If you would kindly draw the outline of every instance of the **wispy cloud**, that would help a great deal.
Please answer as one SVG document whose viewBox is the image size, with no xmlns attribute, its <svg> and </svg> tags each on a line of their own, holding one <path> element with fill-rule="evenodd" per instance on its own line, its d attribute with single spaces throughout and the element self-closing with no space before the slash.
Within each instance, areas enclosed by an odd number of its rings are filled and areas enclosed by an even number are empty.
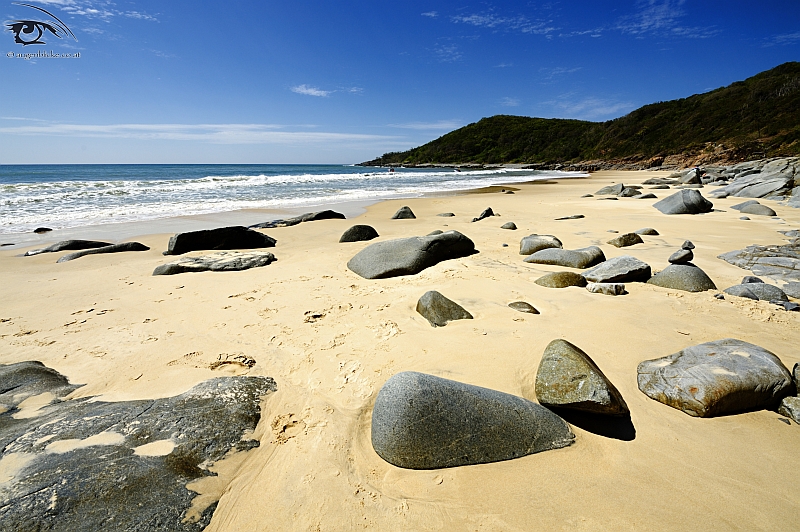
<svg viewBox="0 0 800 532">
<path fill-rule="evenodd" d="M 506 97 L 502 99 L 501 99 L 499 103 L 503 106 L 510 107 L 514 107 L 519 106 L 520 102 L 520 100 L 516 98 Z"/>
<path fill-rule="evenodd" d="M 636 5 L 636 12 L 621 18 L 616 25 L 616 29 L 635 36 L 643 36 L 647 34 L 654 34 L 662 36 L 672 36 L 688 38 L 708 38 L 720 32 L 712 26 L 700 27 L 690 27 L 682 25 L 681 21 L 688 13 L 682 7 L 687 0 L 639 0 Z"/>
<path fill-rule="evenodd" d="M 463 57 L 457 46 L 453 44 L 444 44 L 442 45 L 437 45 L 434 50 L 434 53 L 440 62 L 454 62 L 458 61 Z"/>
<path fill-rule="evenodd" d="M 306 131 L 284 131 L 284 126 L 273 124 L 121 124 L 99 125 L 50 123 L 32 125 L 0 127 L 0 134 L 31 136 L 63 136 L 93 138 L 118 138 L 148 140 L 166 140 L 203 142 L 215 144 L 310 144 L 396 140 L 401 137 L 379 135 Z"/>
<path fill-rule="evenodd" d="M 597 120 L 614 118 L 634 109 L 635 105 L 627 101 L 620 101 L 611 99 L 594 97 L 576 98 L 575 92 L 562 95 L 558 99 L 542 103 L 555 110 L 554 114 L 561 118 L 569 118 L 585 120 Z"/>
<path fill-rule="evenodd" d="M 566 68 L 568 67 L 557 67 L 553 68 L 540 68 L 539 71 L 542 75 L 542 79 L 549 80 L 553 80 L 553 79 L 566 74 L 570 74 L 579 71 L 583 67 Z"/>
<path fill-rule="evenodd" d="M 423 16 L 431 18 L 435 18 L 438 16 L 438 12 L 436 11 L 431 11 L 422 13 L 421 12 L 421 16 Z"/>
<path fill-rule="evenodd" d="M 515 66 L 512 64 L 514 63 L 501 63 L 499 64 L 494 66 L 494 68 L 506 68 Z"/>
<path fill-rule="evenodd" d="M 488 12 L 480 14 L 462 15 L 451 16 L 451 22 L 504 31 L 514 31 L 525 33 L 543 35 L 547 35 L 557 30 L 549 24 L 553 21 L 539 21 L 533 22 L 524 15 L 504 16 L 498 15 L 492 12 Z"/>
<path fill-rule="evenodd" d="M 128 10 L 120 10 L 115 7 L 115 3 L 108 0 L 37 0 L 36 4 L 48 6 L 55 6 L 60 10 L 74 16 L 84 16 L 90 18 L 108 19 L 116 16 L 120 16 L 142 20 L 158 22 L 157 17 L 140 11 Z"/>
<path fill-rule="evenodd" d="M 794 44 L 800 42 L 800 32 L 796 32 L 794 33 L 777 35 L 772 37 L 767 40 L 766 46 L 781 45 L 787 45 Z"/>
<path fill-rule="evenodd" d="M 415 122 L 399 124 L 388 124 L 389 127 L 418 130 L 451 130 L 456 129 L 464 125 L 460 120 L 441 120 L 437 122 Z"/>
<path fill-rule="evenodd" d="M 334 91 L 328 91 L 302 84 L 297 86 L 291 87 L 290 91 L 300 94 L 319 97 L 326 97 Z"/>
</svg>

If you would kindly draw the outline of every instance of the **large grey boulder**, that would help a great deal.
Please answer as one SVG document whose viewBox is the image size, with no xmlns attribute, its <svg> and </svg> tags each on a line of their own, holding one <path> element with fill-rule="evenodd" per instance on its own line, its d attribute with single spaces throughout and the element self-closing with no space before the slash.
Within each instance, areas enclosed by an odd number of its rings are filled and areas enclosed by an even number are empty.
<svg viewBox="0 0 800 532">
<path fill-rule="evenodd" d="M 333 219 L 346 219 L 345 215 L 331 210 L 324 210 L 321 211 L 306 213 L 296 217 L 285 219 L 274 220 L 252 225 L 247 227 L 254 229 L 257 228 L 268 228 L 287 227 L 296 225 L 305 222 Z"/>
<path fill-rule="evenodd" d="M 61 263 L 69 261 L 88 255 L 138 251 L 147 251 L 151 248 L 138 242 L 128 242 L 126 243 L 116 244 L 97 248 L 80 251 L 62 256 L 57 261 L 57 263 Z"/>
<path fill-rule="evenodd" d="M 713 208 L 713 204 L 707 200 L 696 190 L 688 189 L 684 189 L 653 204 L 653 206 L 661 212 L 668 215 L 681 214 L 696 214 L 710 212 Z"/>
<path fill-rule="evenodd" d="M 788 301 L 787 295 L 779 287 L 764 283 L 745 283 L 732 286 L 724 290 L 724 293 L 735 296 L 758 300 L 773 301 Z"/>
<path fill-rule="evenodd" d="M 473 319 L 472 315 L 462 307 L 437 291 L 427 291 L 418 301 L 416 307 L 416 311 L 424 317 L 430 323 L 432 327 L 443 327 L 450 321 L 465 319 Z"/>
<path fill-rule="evenodd" d="M 651 398 L 696 417 L 709 417 L 759 409 L 775 407 L 785 397 L 794 393 L 795 387 L 790 373 L 777 356 L 762 347 L 739 340 L 730 338 L 688 347 L 667 357 L 644 361 L 638 365 L 638 385 L 640 390 Z"/>
<path fill-rule="evenodd" d="M 717 289 L 714 283 L 702 269 L 691 263 L 683 264 L 671 264 L 648 280 L 647 283 L 666 288 L 692 292 L 698 292 Z"/>
<path fill-rule="evenodd" d="M 112 245 L 112 244 L 108 242 L 84 240 L 64 240 L 56 243 L 50 246 L 41 249 L 31 250 L 25 253 L 24 256 L 31 256 L 43 253 L 56 252 L 70 250 L 69 251 L 100 248 Z"/>
<path fill-rule="evenodd" d="M 775 216 L 778 214 L 773 209 L 765 205 L 759 204 L 752 204 L 742 208 L 741 212 L 745 214 L 757 215 L 766 216 Z"/>
<path fill-rule="evenodd" d="M 797 179 L 800 172 L 800 158 L 782 158 L 771 161 L 760 161 L 750 162 L 751 168 L 743 168 L 729 167 L 722 172 L 725 174 L 736 175 L 732 182 L 714 193 L 718 197 L 725 197 L 730 196 L 756 198 L 787 195 L 793 187 L 797 186 Z"/>
<path fill-rule="evenodd" d="M 0 401 L 8 410 L 0 414 L 0 447 L 3 451 L 2 458 L 15 457 L 21 468 L 3 477 L 0 529 L 10 531 L 46 530 L 88 532 L 111 530 L 124 532 L 163 531 L 199 532 L 207 526 L 216 507 L 214 503 L 200 509 L 199 519 L 188 519 L 188 512 L 198 494 L 186 488 L 187 483 L 215 475 L 208 468 L 223 457 L 259 446 L 259 441 L 248 438 L 260 420 L 262 399 L 277 390 L 274 380 L 264 377 L 227 377 L 211 379 L 178 396 L 159 399 L 118 402 L 97 401 L 90 397 L 65 399 L 74 388 L 62 375 L 37 363 L 24 362 L 0 367 Z M 54 399 L 31 416 L 15 417 L 20 403 L 26 398 L 48 392 Z"/>
<path fill-rule="evenodd" d="M 584 272 L 583 275 L 588 281 L 596 283 L 639 282 L 644 282 L 651 278 L 651 267 L 647 264 L 636 258 L 628 255 L 625 255 L 607 260 L 592 268 Z"/>
<path fill-rule="evenodd" d="M 363 225 L 359 224 L 351 227 L 344 232 L 340 238 L 339 242 L 342 243 L 364 241 L 368 241 L 380 236 L 375 229 L 368 225 Z"/>
<path fill-rule="evenodd" d="M 463 257 L 476 253 L 473 241 L 457 231 L 448 231 L 438 235 L 398 239 L 375 243 L 363 249 L 347 263 L 348 268 L 362 277 L 370 279 L 385 278 L 415 274 L 442 261 Z"/>
<path fill-rule="evenodd" d="M 195 231 L 176 234 L 170 238 L 167 251 L 162 254 L 167 255 L 178 255 L 197 250 L 221 250 L 266 248 L 275 246 L 276 240 L 260 232 L 241 226 L 232 226 L 214 229 Z"/>
<path fill-rule="evenodd" d="M 238 271 L 265 266 L 277 260 L 272 253 L 259 251 L 249 252 L 223 251 L 218 253 L 196 257 L 185 257 L 173 262 L 161 265 L 155 268 L 152 275 L 171 275 L 190 272 L 217 271 Z"/>
<path fill-rule="evenodd" d="M 416 219 L 416 217 L 411 209 L 407 206 L 402 206 L 390 219 Z"/>
<path fill-rule="evenodd" d="M 619 416 L 629 413 L 627 405 L 619 392 L 587 354 L 572 343 L 561 339 L 555 339 L 546 347 L 537 372 L 535 383 L 536 398 L 541 404 L 550 407 L 558 407 L 583 411 L 599 414 Z"/>
<path fill-rule="evenodd" d="M 800 238 L 789 244 L 774 246 L 751 245 L 744 249 L 721 254 L 717 257 L 743 269 L 752 271 L 755 276 L 767 276 L 787 282 L 800 281 Z"/>
<path fill-rule="evenodd" d="M 615 196 L 621 193 L 625 188 L 624 184 L 620 183 L 618 184 L 610 185 L 602 188 L 595 193 L 595 195 L 613 195 Z"/>
<path fill-rule="evenodd" d="M 411 469 L 434 469 L 502 461 L 548 450 L 565 447 L 573 443 L 574 435 L 567 424 L 558 416 L 542 406 L 517 396 L 416 372 L 405 372 L 394 375 L 386 382 L 377 395 L 372 415 L 371 439 L 373 447 L 379 456 L 395 466 Z"/>
<path fill-rule="evenodd" d="M 521 239 L 520 244 L 520 249 L 519 254 L 524 255 L 530 255 L 542 249 L 555 248 L 563 248 L 562 242 L 556 237 L 552 235 L 543 235 L 533 234 Z"/>
<path fill-rule="evenodd" d="M 618 248 L 627 247 L 644 242 L 639 234 L 633 233 L 626 233 L 606 242 Z"/>
<path fill-rule="evenodd" d="M 545 287 L 552 288 L 563 288 L 575 286 L 584 287 L 587 285 L 587 280 L 582 275 L 572 272 L 552 272 L 554 273 L 549 273 L 535 280 L 535 284 Z"/>
<path fill-rule="evenodd" d="M 528 263 L 555 265 L 582 269 L 590 267 L 605 260 L 605 256 L 600 248 L 595 246 L 573 250 L 567 250 L 555 248 L 542 249 L 532 254 L 523 261 Z"/>
</svg>

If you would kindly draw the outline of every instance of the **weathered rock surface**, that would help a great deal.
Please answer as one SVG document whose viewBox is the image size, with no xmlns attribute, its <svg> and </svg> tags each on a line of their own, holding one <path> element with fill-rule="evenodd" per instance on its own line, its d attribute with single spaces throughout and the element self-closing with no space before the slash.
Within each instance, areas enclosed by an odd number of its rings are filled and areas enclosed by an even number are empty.
<svg viewBox="0 0 800 532">
<path fill-rule="evenodd" d="M 783 416 L 787 417 L 794 421 L 796 424 L 800 424 L 800 397 L 794 396 L 783 398 L 777 412 Z"/>
<path fill-rule="evenodd" d="M 576 215 L 572 215 L 556 218 L 555 219 L 556 221 L 569 220 L 581 219 L 585 218 L 585 215 L 579 214 L 574 214 Z"/>
<path fill-rule="evenodd" d="M 35 250 L 31 250 L 25 253 L 24 256 L 31 256 L 44 253 L 64 251 L 71 250 L 69 251 L 92 249 L 109 246 L 113 245 L 109 242 L 82 240 L 65 240 L 44 248 Z"/>
<path fill-rule="evenodd" d="M 741 209 L 742 214 L 747 214 L 765 216 L 775 216 L 778 214 L 773 209 L 767 206 L 760 204 L 756 204 L 750 205 Z"/>
<path fill-rule="evenodd" d="M 451 212 L 446 212 L 448 213 L 441 213 L 437 214 L 437 216 L 442 217 L 454 217 L 455 215 L 455 214 Z"/>
<path fill-rule="evenodd" d="M 261 397 L 276 391 L 275 381 L 264 377 L 226 377 L 209 380 L 178 396 L 164 399 L 117 402 L 94 401 L 90 398 L 63 400 L 75 387 L 60 374 L 38 363 L 25 362 L 0 367 L 0 400 L 9 410 L 0 415 L 0 444 L 3 460 L 12 457 L 23 468 L 4 479 L 0 523 L 0 529 L 12 531 L 55 530 L 83 532 L 103 530 L 124 531 L 200 531 L 207 526 L 216 507 L 213 503 L 192 519 L 186 514 L 197 494 L 185 488 L 187 483 L 211 475 L 207 467 L 230 452 L 247 450 L 260 445 L 257 440 L 241 440 L 259 423 Z M 22 399 L 48 392 L 54 396 L 53 402 L 37 411 L 33 417 L 13 418 Z"/>
<path fill-rule="evenodd" d="M 57 263 L 61 263 L 69 261 L 88 255 L 138 251 L 148 251 L 150 248 L 138 242 L 126 242 L 128 243 L 123 243 L 106 246 L 98 248 L 90 249 L 68 254 L 61 257 L 57 260 Z"/>
<path fill-rule="evenodd" d="M 582 269 L 590 267 L 605 260 L 605 256 L 600 248 L 591 245 L 590 247 L 573 250 L 566 250 L 558 248 L 550 248 L 540 250 L 532 254 L 523 261 L 528 263 L 555 265 Z"/>
<path fill-rule="evenodd" d="M 533 234 L 521 239 L 519 255 L 529 255 L 541 250 L 551 248 L 562 248 L 563 246 L 562 242 L 556 237 L 552 235 L 543 235 Z"/>
<path fill-rule="evenodd" d="M 402 206 L 390 219 L 416 219 L 416 217 L 411 209 L 407 206 Z"/>
<path fill-rule="evenodd" d="M 744 249 L 721 254 L 719 258 L 743 269 L 752 271 L 755 276 L 767 276 L 787 282 L 794 281 L 800 281 L 800 240 L 789 244 L 774 246 L 751 245 Z"/>
<path fill-rule="evenodd" d="M 643 228 L 636 231 L 634 232 L 639 235 L 652 236 L 658 236 L 659 232 L 653 228 Z"/>
<path fill-rule="evenodd" d="M 595 293 L 614 296 L 627 294 L 624 283 L 588 283 L 586 287 L 590 293 Z"/>
<path fill-rule="evenodd" d="M 517 227 L 515 223 L 513 222 L 507 222 L 501 226 L 501 229 L 513 230 L 517 230 Z"/>
<path fill-rule="evenodd" d="M 530 304 L 526 302 L 522 301 L 516 301 L 508 304 L 508 308 L 509 307 L 519 312 L 534 314 L 541 314 L 538 310 Z"/>
<path fill-rule="evenodd" d="M 631 196 L 635 199 L 657 199 L 656 195 L 652 193 L 643 193 L 645 194 L 640 194 L 633 196 Z"/>
<path fill-rule="evenodd" d="M 674 253 L 668 258 L 668 262 L 675 264 L 684 264 L 688 263 L 692 261 L 694 257 L 693 253 L 691 249 L 681 249 Z"/>
<path fill-rule="evenodd" d="M 472 315 L 462 307 L 453 301 L 447 298 L 437 291 L 428 291 L 419 299 L 416 307 L 416 311 L 428 320 L 432 327 L 443 327 L 450 321 L 465 319 L 473 319 Z"/>
<path fill-rule="evenodd" d="M 178 255 L 197 250 L 216 250 L 249 249 L 274 247 L 276 243 L 275 239 L 257 231 L 241 226 L 233 226 L 214 229 L 195 231 L 176 234 L 170 238 L 167 251 L 162 254 L 167 255 Z"/>
<path fill-rule="evenodd" d="M 783 398 L 794 393 L 795 387 L 789 372 L 777 356 L 759 346 L 738 340 L 729 338 L 688 347 L 667 357 L 641 362 L 638 367 L 638 385 L 640 390 L 651 398 L 696 417 L 709 417 L 759 409 L 775 407 Z"/>
<path fill-rule="evenodd" d="M 274 220 L 249 226 L 250 229 L 263 228 L 272 228 L 293 226 L 305 222 L 332 219 L 346 219 L 345 215 L 331 210 L 317 211 L 319 212 L 306 213 L 299 216 L 287 219 Z"/>
<path fill-rule="evenodd" d="M 643 239 L 638 234 L 634 233 L 627 233 L 608 241 L 607 243 L 614 246 L 618 248 L 627 247 L 640 243 L 644 243 Z"/>
<path fill-rule="evenodd" d="M 561 339 L 551 341 L 546 348 L 537 371 L 535 383 L 536 399 L 544 406 L 565 408 L 606 415 L 620 416 L 629 413 L 627 405 L 619 392 L 587 354 L 572 343 Z"/>
<path fill-rule="evenodd" d="M 563 288 L 575 286 L 584 287 L 587 285 L 587 280 L 582 275 L 572 272 L 554 272 L 545 275 L 533 281 L 538 285 L 550 288 Z"/>
<path fill-rule="evenodd" d="M 398 239 L 372 244 L 365 248 L 353 257 L 347 264 L 349 269 L 364 278 L 375 279 L 415 274 L 442 261 L 463 257 L 476 253 L 473 241 L 457 231 L 448 231 L 439 235 Z"/>
<path fill-rule="evenodd" d="M 788 296 L 796 299 L 800 299 L 800 282 L 791 282 L 783 285 L 782 289 Z"/>
<path fill-rule="evenodd" d="M 372 445 L 379 456 L 395 466 L 411 469 L 434 469 L 500 461 L 567 446 L 573 443 L 574 437 L 567 424 L 559 417 L 542 406 L 522 398 L 500 392 L 416 372 L 404 372 L 395 375 L 386 382 L 377 395 L 372 416 Z"/>
<path fill-rule="evenodd" d="M 615 196 L 621 193 L 625 188 L 624 184 L 620 183 L 619 184 L 611 185 L 602 188 L 595 193 L 595 195 L 613 195 Z"/>
<path fill-rule="evenodd" d="M 741 211 L 741 208 L 742 209 L 751 205 L 759 205 L 760 203 L 756 200 L 747 200 L 747 201 L 731 206 L 730 208 L 734 210 Z"/>
<path fill-rule="evenodd" d="M 340 238 L 339 242 L 342 243 L 351 242 L 368 241 L 380 236 L 372 226 L 359 224 L 353 226 L 345 231 Z"/>
<path fill-rule="evenodd" d="M 800 185 L 800 157 L 747 162 L 752 168 L 735 172 L 737 166 L 725 168 L 722 173 L 729 173 L 736 176 L 731 183 L 711 194 L 717 197 L 725 197 L 730 196 L 752 198 L 759 198 L 781 196 L 786 196 L 790 194 L 793 188 Z"/>
<path fill-rule="evenodd" d="M 779 287 L 764 283 L 745 283 L 732 286 L 723 291 L 724 293 L 735 296 L 758 300 L 773 301 L 788 301 L 787 295 Z"/>
<path fill-rule="evenodd" d="M 686 291 L 691 292 L 699 292 L 716 289 L 716 285 L 714 283 L 702 269 L 691 263 L 683 264 L 671 264 L 648 280 L 647 283 L 666 288 Z"/>
<path fill-rule="evenodd" d="M 238 271 L 265 266 L 276 260 L 275 256 L 269 252 L 254 251 L 250 252 L 224 251 L 218 253 L 196 257 L 187 257 L 156 267 L 152 275 L 171 275 L 190 272 L 217 271 Z"/>
<path fill-rule="evenodd" d="M 495 216 L 495 215 L 491 207 L 489 207 L 480 213 L 478 217 L 472 219 L 472 222 L 476 222 L 482 220 L 486 218 Z"/>
<path fill-rule="evenodd" d="M 696 190 L 682 190 L 653 204 L 653 206 L 661 212 L 668 215 L 683 214 L 697 214 L 709 212 L 713 209 L 713 204 L 707 200 Z"/>
<path fill-rule="evenodd" d="M 592 268 L 582 274 L 589 281 L 597 283 L 636 282 L 644 282 L 651 278 L 651 267 L 647 264 L 634 257 L 625 255 L 607 260 Z"/>
</svg>

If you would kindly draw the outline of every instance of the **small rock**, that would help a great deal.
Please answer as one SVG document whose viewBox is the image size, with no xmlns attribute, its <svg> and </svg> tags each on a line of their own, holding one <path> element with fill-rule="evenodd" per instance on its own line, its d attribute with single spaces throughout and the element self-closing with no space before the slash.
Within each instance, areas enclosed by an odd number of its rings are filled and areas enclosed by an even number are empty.
<svg viewBox="0 0 800 532">
<path fill-rule="evenodd" d="M 643 228 L 636 231 L 634 232 L 637 234 L 647 236 L 658 236 L 659 232 L 656 230 L 652 228 Z"/>
<path fill-rule="evenodd" d="M 416 219 L 416 217 L 411 209 L 407 206 L 402 206 L 390 219 Z"/>
<path fill-rule="evenodd" d="M 610 185 L 602 188 L 595 193 L 595 195 L 613 195 L 615 196 L 621 193 L 625 188 L 624 184 L 620 183 L 621 184 Z"/>
<path fill-rule="evenodd" d="M 33 232 L 37 234 L 42 234 L 47 232 L 51 232 L 53 230 L 50 228 L 44 227 L 35 228 Z"/>
<path fill-rule="evenodd" d="M 375 229 L 368 225 L 362 225 L 358 224 L 351 227 L 344 232 L 340 238 L 339 242 L 343 243 L 364 241 L 368 241 L 380 236 Z"/>
<path fill-rule="evenodd" d="M 749 221 L 750 219 L 750 218 L 746 216 L 743 216 L 739 218 L 740 220 Z"/>
<path fill-rule="evenodd" d="M 610 200 L 617 201 L 620 199 L 616 197 L 605 197 L 603 198 L 596 198 L 599 200 Z"/>
<path fill-rule="evenodd" d="M 545 406 L 564 408 L 605 415 L 622 416 L 630 413 L 627 405 L 619 392 L 587 354 L 575 345 L 564 340 L 558 339 L 553 341 L 546 347 L 537 372 L 535 383 L 535 391 L 538 401 Z"/>
<path fill-rule="evenodd" d="M 759 204 L 754 204 L 743 207 L 740 211 L 745 214 L 757 215 L 768 216 L 776 216 L 777 212 L 765 205 Z"/>
<path fill-rule="evenodd" d="M 462 307 L 453 301 L 447 298 L 437 291 L 427 291 L 419 300 L 416 306 L 416 311 L 428 320 L 432 327 L 443 327 L 450 321 L 465 319 L 473 319 L 472 315 Z"/>
<path fill-rule="evenodd" d="M 630 187 L 625 187 L 618 195 L 617 193 L 617 197 L 632 197 L 637 196 L 641 194 L 638 189 Z"/>
<path fill-rule="evenodd" d="M 686 291 L 691 292 L 699 292 L 716 289 L 716 286 L 703 270 L 691 263 L 684 264 L 671 264 L 648 280 L 647 283 L 666 288 Z"/>
<path fill-rule="evenodd" d="M 620 236 L 614 239 L 608 241 L 607 243 L 614 246 L 618 248 L 627 247 L 637 244 L 644 243 L 643 239 L 638 234 L 634 233 L 628 233 Z"/>
<path fill-rule="evenodd" d="M 725 298 L 723 294 L 718 294 L 720 293 L 716 294 L 715 293 L 714 297 L 719 300 L 724 300 Z"/>
<path fill-rule="evenodd" d="M 649 187 L 649 189 L 662 190 L 666 190 L 672 188 L 668 185 L 657 185 Z"/>
<path fill-rule="evenodd" d="M 476 222 L 484 219 L 488 217 L 492 217 L 496 215 L 490 207 L 482 211 L 478 217 L 472 219 L 472 222 Z"/>
<path fill-rule="evenodd" d="M 577 215 L 573 215 L 562 217 L 557 218 L 554 220 L 565 220 L 580 219 L 585 218 L 585 216 L 581 214 L 575 214 Z"/>
<path fill-rule="evenodd" d="M 57 263 L 61 263 L 69 261 L 88 255 L 138 251 L 148 251 L 150 248 L 138 242 L 129 242 L 125 243 L 117 244 L 92 249 L 84 250 L 62 256 L 57 261 Z"/>
<path fill-rule="evenodd" d="M 632 195 L 633 199 L 657 199 L 656 195 L 651 193 L 647 193 L 645 194 L 640 194 L 633 196 Z"/>
<path fill-rule="evenodd" d="M 674 194 L 653 204 L 653 206 L 661 212 L 668 215 L 685 214 L 696 214 L 710 212 L 713 208 L 713 204 L 704 198 L 700 193 L 695 190 L 682 190 Z"/>
<path fill-rule="evenodd" d="M 377 395 L 372 415 L 371 441 L 374 449 L 379 456 L 395 466 L 411 469 L 432 469 L 493 462 L 511 459 L 543 451 L 565 447 L 573 443 L 574 435 L 562 419 L 542 406 L 522 398 L 496 391 L 416 372 L 404 372 L 395 375 L 386 382 Z"/>
<path fill-rule="evenodd" d="M 523 301 L 515 301 L 517 302 L 512 302 L 508 304 L 508 308 L 509 307 L 519 312 L 534 314 L 540 314 L 540 312 L 534 307 L 528 303 Z"/>
<path fill-rule="evenodd" d="M 686 240 L 681 246 L 681 249 L 686 250 L 691 250 L 695 249 L 695 245 L 690 241 Z"/>
<path fill-rule="evenodd" d="M 730 207 L 731 209 L 740 211 L 745 207 L 752 205 L 759 205 L 760 203 L 756 200 L 748 200 L 746 201 Z"/>
<path fill-rule="evenodd" d="M 694 258 L 693 253 L 691 249 L 682 249 L 672 254 L 669 258 L 668 261 L 673 264 L 683 264 L 691 262 Z"/>
<path fill-rule="evenodd" d="M 644 282 L 651 278 L 651 267 L 647 264 L 634 257 L 627 255 L 608 259 L 582 274 L 589 281 L 597 283 L 636 282 Z"/>
<path fill-rule="evenodd" d="M 607 232 L 612 233 L 619 233 L 619 231 L 615 230 L 607 230 Z"/>
<path fill-rule="evenodd" d="M 796 424 L 800 424 L 800 397 L 794 396 L 783 398 L 778 409 L 778 414 L 784 416 L 793 420 Z"/>
<path fill-rule="evenodd" d="M 761 278 L 754 276 L 746 276 L 742 279 L 741 284 L 756 283 L 764 283 L 764 282 Z"/>
<path fill-rule="evenodd" d="M 501 229 L 513 230 L 517 230 L 517 227 L 514 222 L 507 222 L 501 226 Z"/>
<path fill-rule="evenodd" d="M 545 275 L 535 280 L 535 283 L 541 286 L 551 288 L 564 288 L 574 286 L 585 287 L 587 284 L 587 280 L 582 275 L 572 272 L 553 272 Z"/>
<path fill-rule="evenodd" d="M 446 213 L 441 213 L 437 214 L 437 216 L 442 217 L 454 217 L 455 215 L 454 213 L 450 212 Z"/>
<path fill-rule="evenodd" d="M 506 194 L 515 194 L 515 192 L 511 190 L 507 190 L 503 192 Z"/>
<path fill-rule="evenodd" d="M 552 248 L 562 248 L 563 246 L 562 242 L 556 237 L 552 235 L 543 235 L 533 234 L 521 239 L 520 244 L 520 249 L 519 254 L 524 255 L 529 255 L 543 249 Z"/>
<path fill-rule="evenodd" d="M 596 293 L 614 296 L 627 294 L 624 283 L 590 283 L 585 287 L 591 293 Z"/>
<path fill-rule="evenodd" d="M 503 243 L 502 245 L 501 243 L 501 247 L 508 247 L 508 244 L 507 243 Z"/>
<path fill-rule="evenodd" d="M 89 249 L 94 249 L 113 245 L 109 242 L 82 240 L 64 240 L 45 248 L 29 251 L 24 254 L 24 256 L 31 256 L 43 253 L 56 252 L 69 250 L 70 251 Z"/>
<path fill-rule="evenodd" d="M 588 268 L 604 261 L 605 257 L 601 249 L 596 246 L 589 247 L 575 250 L 566 250 L 558 248 L 554 248 L 542 249 L 532 254 L 523 261 L 527 263 L 532 263 L 563 266 L 582 269 Z"/>
<path fill-rule="evenodd" d="M 592 194 L 585 194 L 580 197 L 582 198 L 590 198 L 595 196 Z"/>
</svg>

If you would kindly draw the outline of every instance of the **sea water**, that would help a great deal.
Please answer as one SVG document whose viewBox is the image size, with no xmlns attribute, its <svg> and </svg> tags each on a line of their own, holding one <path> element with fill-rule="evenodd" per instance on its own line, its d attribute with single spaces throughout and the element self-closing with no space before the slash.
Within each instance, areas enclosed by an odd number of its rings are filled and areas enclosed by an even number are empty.
<svg viewBox="0 0 800 532">
<path fill-rule="evenodd" d="M 578 176 L 578 173 L 510 169 L 506 168 L 456 171 L 452 169 L 394 169 L 338 165 L 0 165 L 0 234 L 28 233 L 41 226 L 57 230 L 113 223 L 144 221 L 181 216 L 228 212 L 246 209 L 295 209 L 349 202 L 366 202 L 471 189 L 493 185 Z"/>
</svg>

